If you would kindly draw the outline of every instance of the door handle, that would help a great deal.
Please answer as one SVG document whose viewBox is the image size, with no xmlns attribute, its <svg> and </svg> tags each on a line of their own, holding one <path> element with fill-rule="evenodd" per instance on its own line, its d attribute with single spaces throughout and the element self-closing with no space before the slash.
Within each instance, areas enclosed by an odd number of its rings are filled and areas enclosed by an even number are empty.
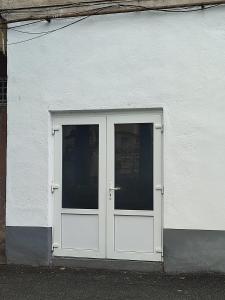
<svg viewBox="0 0 225 300">
<path fill-rule="evenodd" d="M 110 187 L 109 190 L 109 200 L 112 200 L 113 194 L 112 196 L 113 193 L 111 192 L 116 191 L 122 190 L 121 189 L 121 187 Z"/>
<path fill-rule="evenodd" d="M 121 190 L 121 187 L 110 187 L 109 190 L 112 191 L 116 191 Z"/>
</svg>

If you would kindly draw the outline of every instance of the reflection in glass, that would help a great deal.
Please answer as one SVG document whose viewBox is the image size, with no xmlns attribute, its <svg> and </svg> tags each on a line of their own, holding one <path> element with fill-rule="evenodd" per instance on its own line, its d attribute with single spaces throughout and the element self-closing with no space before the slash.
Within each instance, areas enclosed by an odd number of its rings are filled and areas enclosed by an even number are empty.
<svg viewBox="0 0 225 300">
<path fill-rule="evenodd" d="M 141 123 L 139 124 L 115 124 L 115 186 L 122 188 L 118 191 L 115 191 L 115 209 L 134 210 L 153 210 L 153 123 Z"/>
<path fill-rule="evenodd" d="M 65 125 L 63 128 L 63 159 L 62 182 L 62 208 L 98 209 L 98 167 L 99 145 L 99 125 Z"/>
</svg>

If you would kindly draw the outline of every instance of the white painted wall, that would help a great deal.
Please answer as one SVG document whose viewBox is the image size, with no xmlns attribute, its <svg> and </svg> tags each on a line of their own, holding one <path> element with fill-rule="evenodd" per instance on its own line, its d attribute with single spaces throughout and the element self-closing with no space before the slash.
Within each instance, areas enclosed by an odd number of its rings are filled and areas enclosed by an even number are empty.
<svg viewBox="0 0 225 300">
<path fill-rule="evenodd" d="M 51 176 L 49 165 L 49 110 L 104 109 L 146 107 L 163 107 L 165 122 L 164 168 L 165 176 L 165 189 L 164 220 L 166 228 L 211 229 L 225 230 L 225 82 L 225 8 L 220 7 L 196 13 L 162 13 L 146 12 L 92 17 L 73 26 L 25 44 L 8 46 L 9 65 L 8 70 L 8 163 L 7 186 L 7 225 L 24 226 L 51 226 L 51 199 L 48 188 L 48 181 Z M 45 31 L 66 24 L 72 20 L 61 20 L 48 23 L 42 23 L 19 29 L 33 31 Z M 32 37 L 10 30 L 8 37 L 9 43 Z"/>
</svg>

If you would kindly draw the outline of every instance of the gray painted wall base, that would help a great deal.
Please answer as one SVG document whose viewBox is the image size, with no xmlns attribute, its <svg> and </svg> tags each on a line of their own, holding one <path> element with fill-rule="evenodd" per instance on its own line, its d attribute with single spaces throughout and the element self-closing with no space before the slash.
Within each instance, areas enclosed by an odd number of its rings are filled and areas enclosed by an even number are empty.
<svg viewBox="0 0 225 300">
<path fill-rule="evenodd" d="M 122 260 L 104 259 L 99 259 L 77 258 L 55 257 L 53 257 L 52 260 L 52 265 L 54 266 L 58 266 L 78 268 L 86 268 L 99 269 L 118 270 L 144 272 L 162 272 L 163 270 L 163 264 L 160 262 L 135 261 Z"/>
<path fill-rule="evenodd" d="M 179 272 L 177 273 L 186 272 L 220 272 L 225 273 L 225 231 L 195 230 L 186 230 L 164 229 L 164 268 L 166 272 L 170 273 Z"/>
<path fill-rule="evenodd" d="M 37 266 L 43 265 L 41 266 L 49 265 L 51 257 L 52 233 L 52 229 L 45 227 L 26 227 L 6 226 L 6 255 L 8 264 L 19 264 Z"/>
<path fill-rule="evenodd" d="M 71 267 L 82 268 L 87 268 L 119 270 L 128 270 L 148 272 L 157 272 L 163 270 L 163 264 L 159 262 L 133 261 L 119 260 L 97 259 L 73 258 L 51 257 L 52 233 L 52 229 L 45 227 L 24 227 L 8 226 L 6 229 L 6 249 L 7 263 L 12 264 L 20 264 L 38 266 L 43 266 L 47 265 Z M 220 272 L 225 273 L 225 231 L 193 230 L 164 229 L 164 269 L 166 273 L 201 272 Z"/>
</svg>

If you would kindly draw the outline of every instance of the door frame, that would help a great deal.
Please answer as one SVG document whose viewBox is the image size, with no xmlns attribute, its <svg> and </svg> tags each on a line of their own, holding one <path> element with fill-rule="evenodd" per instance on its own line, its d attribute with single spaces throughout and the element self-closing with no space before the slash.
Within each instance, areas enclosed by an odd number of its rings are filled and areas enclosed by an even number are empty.
<svg viewBox="0 0 225 300">
<path fill-rule="evenodd" d="M 160 161 L 160 166 L 161 186 L 155 187 L 161 195 L 161 210 L 160 214 L 161 224 L 161 234 L 160 238 L 161 242 L 161 246 L 157 246 L 157 255 L 150 260 L 153 261 L 163 261 L 163 201 L 164 203 L 163 191 L 164 184 L 163 171 L 163 112 L 162 108 L 149 108 L 145 109 L 140 108 L 136 109 L 132 109 L 88 110 L 62 111 L 51 111 L 51 123 L 52 127 L 51 130 L 52 140 L 51 147 L 53 150 L 53 158 L 51 161 L 53 171 L 50 182 L 50 190 L 57 181 L 57 175 L 55 173 L 55 164 L 57 160 L 62 164 L 61 156 L 60 152 L 54 153 L 57 143 L 59 148 L 61 149 L 60 140 L 57 136 L 60 131 L 56 120 L 60 120 L 61 118 L 66 121 L 65 124 L 76 124 L 75 119 L 92 118 L 97 118 L 107 116 L 117 116 L 119 115 L 128 116 L 140 114 L 148 115 L 150 114 L 160 116 L 162 122 L 158 123 L 154 123 L 154 128 L 157 129 L 160 134 L 157 135 L 157 138 L 160 143 L 160 154 L 158 158 Z M 53 227 L 52 242 L 53 256 L 77 257 L 96 258 L 104 258 L 107 254 L 109 246 L 107 236 L 109 228 L 108 228 L 106 219 L 108 214 L 108 188 L 107 183 L 108 181 L 105 175 L 106 180 L 105 185 L 105 191 L 101 193 L 105 195 L 105 228 L 104 233 L 105 251 L 100 254 L 93 257 L 93 254 L 89 255 L 88 253 L 84 254 L 73 250 L 68 250 L 60 249 L 59 244 L 61 240 L 57 234 L 57 231 L 62 232 L 56 219 L 57 213 L 60 213 L 56 203 L 61 203 L 59 190 L 56 188 L 52 194 L 53 203 L 52 207 L 53 215 L 53 220 L 52 229 Z M 111 255 L 110 259 L 124 259 L 123 256 L 119 257 L 114 257 Z M 137 260 L 149 260 L 144 257 L 141 257 Z M 131 258 L 124 258 L 130 261 Z M 105 145 L 107 138 L 105 135 Z M 107 164 L 109 158 L 107 156 Z M 62 168 L 62 165 L 58 169 Z M 106 134 L 107 136 L 107 129 Z"/>
</svg>

